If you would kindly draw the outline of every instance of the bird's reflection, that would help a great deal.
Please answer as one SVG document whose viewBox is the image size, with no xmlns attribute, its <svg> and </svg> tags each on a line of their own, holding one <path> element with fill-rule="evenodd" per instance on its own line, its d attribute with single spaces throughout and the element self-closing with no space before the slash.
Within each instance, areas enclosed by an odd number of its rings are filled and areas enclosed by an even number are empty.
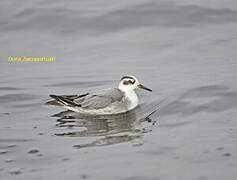
<svg viewBox="0 0 237 180">
<path fill-rule="evenodd" d="M 148 114 L 146 117 L 139 107 L 135 109 L 128 112 L 119 114 L 111 115 L 107 115 L 87 116 L 70 111 L 64 111 L 57 114 L 53 115 L 53 117 L 59 117 L 56 121 L 56 126 L 59 127 L 60 132 L 55 134 L 56 136 L 77 137 L 91 137 L 89 139 L 93 139 L 92 141 L 88 142 L 81 144 L 74 145 L 75 148 L 91 147 L 96 146 L 102 146 L 120 143 L 125 142 L 133 142 L 133 145 L 139 145 L 143 144 L 142 138 L 145 133 L 151 131 L 151 126 L 155 124 L 155 121 L 151 120 Z"/>
</svg>

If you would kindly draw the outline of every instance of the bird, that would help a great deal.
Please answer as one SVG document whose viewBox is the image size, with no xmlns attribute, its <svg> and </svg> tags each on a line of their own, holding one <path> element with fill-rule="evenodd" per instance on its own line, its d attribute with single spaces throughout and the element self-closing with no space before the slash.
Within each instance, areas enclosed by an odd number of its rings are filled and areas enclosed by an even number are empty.
<svg viewBox="0 0 237 180">
<path fill-rule="evenodd" d="M 76 95 L 48 95 L 53 99 L 45 104 L 58 105 L 68 110 L 80 113 L 80 114 L 97 115 L 103 115 L 118 114 L 127 112 L 137 107 L 139 103 L 138 102 L 138 97 L 135 91 L 138 89 L 146 90 L 151 92 L 152 90 L 139 83 L 138 79 L 134 76 L 130 75 L 126 75 L 121 78 L 119 84 L 117 88 L 113 88 L 102 90 L 92 93 L 87 93 Z"/>
</svg>

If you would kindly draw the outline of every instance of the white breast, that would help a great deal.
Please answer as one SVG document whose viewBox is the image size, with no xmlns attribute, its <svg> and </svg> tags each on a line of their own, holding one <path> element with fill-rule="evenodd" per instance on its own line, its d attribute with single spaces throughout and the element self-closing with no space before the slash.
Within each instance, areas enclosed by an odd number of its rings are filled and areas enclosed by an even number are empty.
<svg viewBox="0 0 237 180">
<path fill-rule="evenodd" d="M 129 105 L 128 109 L 130 110 L 134 108 L 138 105 L 138 98 L 136 93 L 134 92 L 136 91 L 126 91 L 125 93 L 125 97 L 128 102 L 128 107 Z"/>
</svg>

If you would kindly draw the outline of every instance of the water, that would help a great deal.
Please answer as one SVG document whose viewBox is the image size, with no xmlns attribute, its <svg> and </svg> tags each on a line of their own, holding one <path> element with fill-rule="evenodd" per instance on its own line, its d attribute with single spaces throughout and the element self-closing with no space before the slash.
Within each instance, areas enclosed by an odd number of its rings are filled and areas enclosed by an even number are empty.
<svg viewBox="0 0 237 180">
<path fill-rule="evenodd" d="M 237 4 L 234 0 L 186 1 L 148 1 L 144 0 L 122 1 L 49 1 L 41 0 L 21 2 L 14 0 L 0 2 L 0 138 L 0 179 L 92 179 L 103 180 L 116 179 L 120 180 L 145 179 L 193 179 L 197 180 L 212 179 L 235 179 L 237 175 L 236 171 L 237 127 L 236 119 L 237 111 L 237 58 Z M 64 112 L 60 107 L 45 106 L 49 94 L 77 94 L 117 86 L 119 78 L 128 74 L 135 75 L 143 84 L 153 89 L 152 93 L 139 91 L 141 112 L 136 111 L 122 116 L 93 118 L 79 117 L 75 113 Z M 56 58 L 56 62 L 40 63 L 11 63 L 7 61 L 9 56 L 43 57 L 52 56 Z M 146 118 L 153 110 L 158 110 Z"/>
</svg>

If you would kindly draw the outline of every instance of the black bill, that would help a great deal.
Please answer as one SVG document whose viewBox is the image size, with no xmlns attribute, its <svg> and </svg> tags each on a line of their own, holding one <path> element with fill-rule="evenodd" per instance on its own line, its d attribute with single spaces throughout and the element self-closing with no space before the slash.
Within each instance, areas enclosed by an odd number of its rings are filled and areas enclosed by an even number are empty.
<svg viewBox="0 0 237 180">
<path fill-rule="evenodd" d="M 141 84 L 139 84 L 138 87 L 145 90 L 149 91 L 153 91 L 152 90 L 148 88 Z"/>
</svg>

